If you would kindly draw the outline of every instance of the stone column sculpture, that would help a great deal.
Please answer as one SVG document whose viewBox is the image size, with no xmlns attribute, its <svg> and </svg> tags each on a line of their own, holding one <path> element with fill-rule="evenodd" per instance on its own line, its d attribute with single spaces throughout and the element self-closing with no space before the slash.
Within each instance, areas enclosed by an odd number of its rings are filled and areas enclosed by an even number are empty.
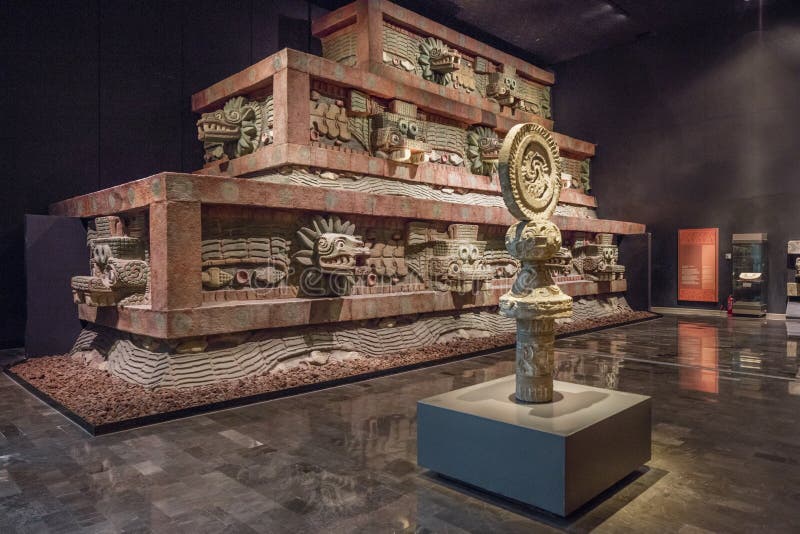
<svg viewBox="0 0 800 534">
<path fill-rule="evenodd" d="M 504 241 L 510 254 L 521 261 L 522 265 L 511 290 L 500 298 L 500 314 L 517 319 L 516 352 L 516 397 L 519 401 L 540 403 L 553 401 L 554 333 L 555 319 L 572 317 L 572 298 L 561 291 L 553 280 L 546 263 L 559 251 L 562 243 L 560 229 L 549 219 L 557 206 L 561 185 L 561 164 L 558 147 L 550 132 L 538 124 L 527 123 L 514 126 L 504 140 L 499 156 L 499 173 L 504 201 L 512 214 L 521 221 L 509 227 Z"/>
</svg>

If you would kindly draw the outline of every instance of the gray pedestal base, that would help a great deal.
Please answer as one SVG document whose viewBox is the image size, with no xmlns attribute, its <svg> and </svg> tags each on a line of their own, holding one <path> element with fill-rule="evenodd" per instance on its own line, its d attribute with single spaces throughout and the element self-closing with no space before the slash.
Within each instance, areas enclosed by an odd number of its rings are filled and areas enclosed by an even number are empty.
<svg viewBox="0 0 800 534">
<path fill-rule="evenodd" d="M 792 298 L 787 302 L 786 315 L 786 320 L 787 336 L 797 337 L 800 336 L 800 301 L 795 300 Z"/>
<path fill-rule="evenodd" d="M 418 401 L 418 463 L 428 469 L 483 489 L 563 516 L 567 515 L 648 461 L 651 456 L 650 397 L 556 381 L 554 402 L 546 404 L 520 404 L 514 401 L 515 378 L 513 375 Z"/>
</svg>

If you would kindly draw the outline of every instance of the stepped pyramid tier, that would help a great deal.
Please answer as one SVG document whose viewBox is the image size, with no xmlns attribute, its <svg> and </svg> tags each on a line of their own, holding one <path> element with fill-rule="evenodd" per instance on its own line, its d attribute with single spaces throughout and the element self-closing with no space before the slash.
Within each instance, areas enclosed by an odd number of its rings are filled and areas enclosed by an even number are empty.
<svg viewBox="0 0 800 534">
<path fill-rule="evenodd" d="M 162 173 L 52 205 L 51 213 L 84 218 L 89 225 L 90 272 L 76 274 L 73 283 L 80 318 L 121 343 L 96 349 L 115 360 L 107 369 L 121 378 L 154 387 L 198 384 L 270 370 L 291 336 L 308 336 L 291 357 L 296 363 L 318 350 L 360 351 L 335 332 L 358 332 L 358 336 L 386 336 L 405 348 L 422 347 L 454 338 L 514 331 L 513 320 L 494 320 L 490 329 L 478 329 L 474 317 L 496 313 L 500 297 L 512 288 L 521 265 L 505 248 L 506 229 L 517 221 L 503 203 L 498 167 L 500 147 L 509 130 L 523 122 L 553 129 L 550 97 L 554 75 L 391 4 L 375 0 L 355 2 L 314 21 L 313 32 L 323 41 L 324 58 L 286 48 L 192 96 L 199 140 L 206 154 L 194 174 Z M 549 135 L 560 160 L 560 192 L 554 200 L 551 220 L 562 230 L 562 243 L 544 265 L 564 294 L 575 298 L 576 319 L 626 315 L 626 282 L 616 247 L 619 236 L 645 232 L 642 224 L 598 218 L 588 178 L 595 145 L 554 132 Z M 111 266 L 139 266 L 137 280 L 121 279 Z M 361 351 L 363 357 L 389 357 L 373 339 Z M 153 368 L 186 369 L 163 380 L 152 378 Z M 392 334 L 390 324 L 420 324 L 401 331 L 427 334 Z M 233 366 L 234 354 L 246 354 L 247 364 Z M 82 342 L 75 350 L 90 350 L 91 342 Z M 254 343 L 243 339 L 283 340 Z"/>
</svg>

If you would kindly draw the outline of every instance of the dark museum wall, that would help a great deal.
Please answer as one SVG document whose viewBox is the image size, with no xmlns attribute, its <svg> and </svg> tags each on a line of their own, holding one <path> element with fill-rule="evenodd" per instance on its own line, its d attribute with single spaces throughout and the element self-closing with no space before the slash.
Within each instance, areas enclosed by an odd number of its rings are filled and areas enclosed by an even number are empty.
<svg viewBox="0 0 800 534">
<path fill-rule="evenodd" d="M 556 129 L 599 144 L 592 168 L 592 187 L 600 200 L 600 217 L 645 222 L 653 235 L 652 305 L 657 306 L 715 307 L 719 305 L 677 301 L 677 229 L 714 226 L 720 228 L 719 301 L 724 301 L 731 292 L 731 264 L 723 255 L 731 250 L 732 233 L 767 232 L 769 240 L 769 313 L 785 312 L 786 241 L 800 238 L 800 18 L 797 4 L 764 11 L 761 32 L 757 12 L 727 24 L 702 25 L 673 33 L 642 38 L 629 45 L 597 52 L 555 66 L 554 112 Z"/>
<path fill-rule="evenodd" d="M 18 0 L 4 3 L 0 20 L 0 69 L 5 83 L 0 95 L 0 109 L 6 125 L 0 133 L 3 160 L 0 222 L 0 349 L 22 345 L 25 327 L 24 213 L 46 214 L 49 203 L 166 170 L 191 172 L 202 165 L 202 148 L 196 140 L 190 95 L 286 46 L 319 54 L 319 45 L 310 36 L 309 20 L 344 2 L 336 0 L 228 0 L 143 1 L 127 0 Z M 800 74 L 800 17 L 795 13 L 766 13 L 761 33 L 753 16 L 730 25 L 706 25 L 674 34 L 651 37 L 558 65 L 554 102 L 557 131 L 600 143 L 592 172 L 602 217 L 645 222 L 653 233 L 653 305 L 675 305 L 677 228 L 719 226 L 721 233 L 721 256 L 730 249 L 731 232 L 767 231 L 771 246 L 770 312 L 783 312 L 785 240 L 800 238 L 800 219 L 794 216 L 800 206 Z M 404 5 L 435 18 L 447 5 L 408 0 Z M 730 292 L 729 262 L 720 258 L 721 300 Z M 502 44 L 472 28 L 459 28 L 502 49 Z"/>
<path fill-rule="evenodd" d="M 5 83 L 0 95 L 0 110 L 4 123 L 1 135 L 3 194 L 0 200 L 0 324 L 0 348 L 22 346 L 25 328 L 24 213 L 46 214 L 49 203 L 164 171 L 193 171 L 202 166 L 202 150 L 193 127 L 196 118 L 190 111 L 190 95 L 285 47 L 321 53 L 310 37 L 309 19 L 326 11 L 301 0 L 264 1 L 248 0 L 206 0 L 150 2 L 136 1 L 29 0 L 3 3 L 0 25 L 0 68 Z M 59 261 L 56 250 L 51 261 Z"/>
</svg>

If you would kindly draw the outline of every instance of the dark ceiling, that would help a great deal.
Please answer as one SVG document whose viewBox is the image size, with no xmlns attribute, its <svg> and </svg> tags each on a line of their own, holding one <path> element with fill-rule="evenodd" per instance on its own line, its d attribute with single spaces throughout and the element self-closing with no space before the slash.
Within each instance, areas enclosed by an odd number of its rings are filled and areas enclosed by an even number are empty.
<svg viewBox="0 0 800 534">
<path fill-rule="evenodd" d="M 501 0 L 395 0 L 396 3 L 455 29 L 543 66 L 565 61 L 590 52 L 633 41 L 640 37 L 669 30 L 676 27 L 707 23 L 717 23 L 743 17 L 757 18 L 759 4 L 774 3 L 781 0 Z M 349 3 L 349 1 L 321 0 L 315 3 L 331 9 Z"/>
</svg>

